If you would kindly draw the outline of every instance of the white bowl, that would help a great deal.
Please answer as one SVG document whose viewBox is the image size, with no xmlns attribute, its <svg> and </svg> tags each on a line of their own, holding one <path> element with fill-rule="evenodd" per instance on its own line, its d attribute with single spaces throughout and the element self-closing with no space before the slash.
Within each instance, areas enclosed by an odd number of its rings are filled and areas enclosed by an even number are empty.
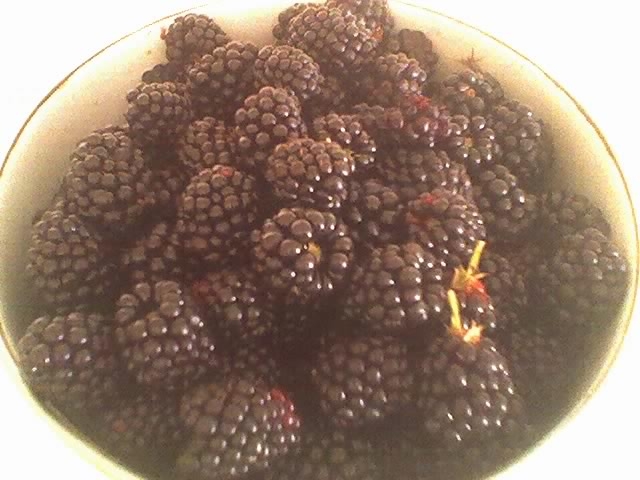
<svg viewBox="0 0 640 480">
<path fill-rule="evenodd" d="M 29 289 L 23 271 L 31 221 L 34 214 L 46 206 L 57 188 L 76 142 L 94 129 L 109 123 L 122 123 L 126 104 L 123 94 L 136 83 L 142 71 L 164 60 L 164 51 L 160 36 L 161 29 L 172 23 L 172 15 L 139 30 L 110 45 L 80 66 L 51 91 L 32 114 L 19 133 L 0 171 L 0 320 L 5 346 L 0 346 L 3 367 L 13 369 L 16 382 L 22 383 L 7 352 L 15 358 L 15 342 L 32 315 Z M 528 60 L 495 38 L 459 21 L 426 9 L 391 1 L 398 26 L 423 29 L 428 33 L 441 57 L 441 70 L 446 72 L 461 68 L 459 60 L 468 56 L 473 49 L 485 69 L 495 74 L 510 95 L 528 104 L 550 125 L 557 153 L 556 174 L 559 183 L 588 196 L 603 209 L 614 227 L 613 238 L 628 259 L 631 269 L 629 294 L 611 330 L 603 340 L 600 355 L 576 396 L 576 406 L 556 429 L 560 429 L 576 416 L 584 403 L 595 391 L 614 360 L 629 322 L 638 286 L 638 245 L 636 216 L 623 174 L 605 139 L 591 119 L 559 84 Z M 231 36 L 263 45 L 270 42 L 272 25 L 278 12 L 294 1 L 277 0 L 257 12 L 246 13 L 244 2 L 221 2 L 195 10 L 215 18 Z M 52 427 L 83 456 L 113 478 L 136 478 L 76 435 L 72 427 L 64 427 L 52 420 Z M 42 414 L 42 407 L 22 384 L 25 397 Z M 505 478 L 512 478 L 509 469 L 504 472 Z"/>
</svg>

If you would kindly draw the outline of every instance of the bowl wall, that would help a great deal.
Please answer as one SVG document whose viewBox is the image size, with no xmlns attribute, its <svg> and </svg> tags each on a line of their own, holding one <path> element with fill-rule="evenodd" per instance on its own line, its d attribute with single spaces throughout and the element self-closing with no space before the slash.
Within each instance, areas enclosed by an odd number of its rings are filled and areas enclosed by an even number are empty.
<svg viewBox="0 0 640 480">
<path fill-rule="evenodd" d="M 69 155 L 77 141 L 93 130 L 110 123 L 123 123 L 126 106 L 123 94 L 136 84 L 141 72 L 164 60 L 164 51 L 160 36 L 161 29 L 171 24 L 172 18 L 167 18 L 142 29 L 114 43 L 80 66 L 44 99 L 21 130 L 2 167 L 0 178 L 0 320 L 8 351 L 13 354 L 15 344 L 34 314 L 34 301 L 23 273 L 32 217 L 49 204 L 69 163 Z M 632 269 L 630 291 L 617 319 L 603 341 L 594 366 L 587 373 L 576 395 L 576 403 L 580 403 L 594 391 L 614 358 L 629 321 L 637 287 L 638 246 L 636 221 L 630 198 L 620 169 L 599 131 L 577 103 L 546 74 L 529 61 L 492 37 L 458 21 L 420 7 L 391 1 L 398 26 L 423 29 L 428 33 L 441 57 L 443 72 L 461 68 L 461 61 L 474 51 L 475 58 L 481 58 L 482 67 L 496 76 L 508 94 L 530 105 L 548 124 L 553 134 L 556 152 L 554 177 L 559 184 L 586 195 L 605 211 L 614 227 L 613 238 L 629 260 Z M 218 2 L 195 10 L 213 16 L 232 37 L 252 41 L 260 45 L 269 44 L 273 22 L 278 13 L 293 0 Z M 116 478 L 128 475 L 66 432 L 64 436 L 100 467 Z M 245 12 L 250 5 L 260 9 L 251 13 Z"/>
</svg>

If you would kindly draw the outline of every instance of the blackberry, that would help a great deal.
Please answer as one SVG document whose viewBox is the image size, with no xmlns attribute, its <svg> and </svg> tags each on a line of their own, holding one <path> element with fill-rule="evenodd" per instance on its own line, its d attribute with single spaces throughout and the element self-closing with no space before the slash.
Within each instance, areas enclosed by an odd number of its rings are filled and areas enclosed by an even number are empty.
<svg viewBox="0 0 640 480">
<path fill-rule="evenodd" d="M 296 208 L 283 208 L 274 217 L 266 220 L 261 228 L 252 233 L 254 267 L 262 279 L 263 286 L 288 303 L 308 303 L 331 293 L 345 283 L 353 258 L 353 243 L 346 225 L 333 214 L 310 209 Z"/>
<path fill-rule="evenodd" d="M 472 200 L 472 188 L 471 181 L 464 166 L 450 160 L 446 152 L 429 149 L 411 150 L 399 149 L 382 155 L 376 163 L 376 169 L 378 173 L 378 177 L 386 180 L 386 184 L 397 192 L 403 202 L 409 202 L 418 198 L 421 194 L 428 193 L 437 188 L 441 188 L 460 195 L 469 201 Z"/>
<path fill-rule="evenodd" d="M 326 75 L 323 82 L 320 86 L 318 95 L 308 100 L 304 106 L 304 114 L 311 124 L 316 118 L 333 113 L 340 113 L 348 111 L 350 103 L 345 85 L 336 75 Z"/>
<path fill-rule="evenodd" d="M 415 59 L 419 62 L 420 67 L 425 71 L 428 78 L 434 73 L 439 60 L 438 54 L 434 51 L 433 43 L 422 31 L 407 29 L 403 29 L 397 32 L 393 32 L 385 36 L 385 40 L 382 46 L 382 52 L 386 53 L 395 54 L 404 53 L 407 57 Z"/>
<path fill-rule="evenodd" d="M 470 260 L 477 242 L 486 239 L 486 233 L 483 221 L 475 204 L 467 200 L 463 196 L 442 188 L 437 188 L 427 193 L 423 194 L 409 203 L 407 214 L 408 232 L 410 240 L 420 244 L 423 248 L 444 261 L 446 268 L 451 269 L 465 264 Z"/>
<path fill-rule="evenodd" d="M 267 385 L 276 385 L 282 375 L 280 369 L 280 365 L 276 361 L 273 349 L 271 345 L 265 342 L 259 340 L 242 343 L 235 342 L 232 347 L 221 360 L 221 378 L 231 378 L 241 376 L 251 376 L 257 380 L 263 382 Z"/>
<path fill-rule="evenodd" d="M 286 34 L 288 26 L 292 19 L 304 11 L 308 7 L 308 3 L 296 3 L 278 14 L 278 23 L 273 27 L 272 31 L 273 37 L 277 40 L 276 44 L 279 45 L 286 40 Z"/>
<path fill-rule="evenodd" d="M 357 72 L 372 58 L 379 43 L 372 31 L 359 21 L 358 17 L 350 13 L 324 5 L 310 5 L 290 21 L 285 36 L 285 42 L 289 45 L 302 50 L 315 59 L 325 71 L 340 75 Z"/>
<path fill-rule="evenodd" d="M 485 294 L 476 291 L 468 292 L 455 292 L 458 299 L 463 328 L 469 331 L 475 324 L 482 329 L 484 335 L 493 339 L 497 336 L 499 331 L 505 331 L 507 322 L 506 319 L 495 310 L 492 298 Z"/>
<path fill-rule="evenodd" d="M 299 453 L 289 456 L 284 460 L 283 465 L 267 474 L 267 480 L 380 480 L 381 478 L 375 464 L 373 447 L 368 440 L 356 434 L 330 429 L 320 429 L 303 432 Z"/>
<path fill-rule="evenodd" d="M 117 302 L 117 310 L 114 320 L 116 342 L 120 350 L 121 357 L 128 371 L 140 385 L 164 388 L 169 390 L 182 388 L 189 385 L 217 365 L 217 356 L 216 347 L 193 300 L 178 283 L 171 281 L 161 281 L 154 284 L 144 283 L 137 284 L 130 293 L 123 294 Z"/>
<path fill-rule="evenodd" d="M 427 75 L 416 59 L 407 57 L 404 53 L 380 55 L 367 69 L 367 75 L 362 77 L 357 83 L 358 93 L 364 101 L 371 101 L 376 104 L 385 107 L 399 106 L 406 97 L 412 95 L 420 95 L 426 83 Z"/>
<path fill-rule="evenodd" d="M 484 115 L 490 112 L 492 108 L 500 103 L 504 97 L 504 92 L 500 84 L 494 77 L 487 73 L 469 69 L 464 70 L 450 75 L 443 80 L 440 93 L 442 100 L 452 114 L 460 114 L 468 117 L 472 117 L 476 115 Z"/>
<path fill-rule="evenodd" d="M 269 45 L 262 48 L 259 52 L 255 61 L 255 79 L 257 87 L 271 86 L 290 89 L 303 102 L 319 94 L 324 78 L 317 63 L 308 55 L 299 49 L 289 46 L 273 46 Z"/>
<path fill-rule="evenodd" d="M 244 106 L 236 111 L 235 118 L 235 134 L 237 141 L 238 153 L 242 158 L 243 165 L 250 170 L 260 170 L 263 166 L 276 145 L 295 139 L 306 136 L 307 131 L 306 126 L 302 120 L 299 100 L 285 89 L 269 87 L 263 87 L 257 94 L 249 96 L 244 102 Z"/>
<path fill-rule="evenodd" d="M 536 243 L 529 241 L 515 248 L 505 249 L 503 252 L 518 273 L 524 277 L 527 283 L 533 270 L 535 270 L 539 264 L 543 262 L 547 255 L 549 255 L 551 246 L 546 245 L 544 246 L 537 242 Z"/>
<path fill-rule="evenodd" d="M 141 81 L 148 84 L 155 83 L 173 82 L 178 83 L 186 83 L 186 73 L 182 64 L 174 61 L 155 65 L 150 69 L 144 72 L 141 78 Z"/>
<path fill-rule="evenodd" d="M 348 201 L 343 210 L 343 218 L 350 228 L 353 240 L 362 245 L 367 244 L 377 246 L 401 241 L 404 237 L 403 224 L 405 208 L 398 194 L 391 188 L 387 187 L 377 180 L 367 180 L 363 182 L 354 181 L 350 184 Z"/>
<path fill-rule="evenodd" d="M 511 322 L 513 322 L 520 318 L 527 309 L 529 292 L 528 285 L 523 274 L 517 270 L 507 258 L 493 251 L 489 250 L 482 257 L 479 264 L 479 270 L 487 275 L 483 280 L 486 287 L 486 292 L 490 297 L 499 315 L 503 316 Z"/>
<path fill-rule="evenodd" d="M 178 158 L 190 175 L 196 175 L 205 169 L 218 165 L 237 166 L 235 143 L 232 138 L 232 130 L 226 127 L 225 123 L 212 117 L 205 117 L 191 123 L 178 142 L 177 147 Z"/>
<path fill-rule="evenodd" d="M 118 127 L 107 127 L 92 133 L 80 142 L 71 155 L 71 165 L 64 178 L 62 192 L 66 203 L 75 205 L 75 213 L 96 228 L 111 236 L 119 235 L 140 223 L 147 210 L 154 205 L 155 201 L 152 184 L 153 174 L 149 167 L 148 160 L 141 150 L 135 147 L 125 129 Z"/>
<path fill-rule="evenodd" d="M 330 8 L 338 8 L 346 12 L 353 14 L 364 22 L 367 28 L 374 32 L 374 38 L 381 39 L 385 37 L 386 33 L 393 29 L 395 22 L 389 8 L 388 0 L 327 0 L 326 6 Z"/>
<path fill-rule="evenodd" d="M 209 115 L 223 119 L 233 115 L 246 96 L 252 92 L 254 87 L 254 66 L 259 48 L 250 42 L 232 41 L 203 56 L 188 68 L 188 88 L 194 107 L 202 115 Z"/>
<path fill-rule="evenodd" d="M 191 101 L 183 84 L 170 82 L 158 83 L 142 83 L 127 93 L 128 109 L 125 116 L 129 126 L 132 138 L 139 144 L 145 146 L 156 146 L 174 143 L 186 129 L 193 116 Z"/>
<path fill-rule="evenodd" d="M 490 127 L 495 131 L 497 140 L 502 148 L 503 152 L 501 161 L 518 179 L 520 184 L 527 188 L 534 190 L 542 187 L 551 164 L 551 146 L 543 123 L 535 118 L 533 113 L 529 107 L 514 100 L 503 103 L 493 109 L 487 118 Z"/>
<path fill-rule="evenodd" d="M 578 233 L 564 237 L 556 251 L 550 255 L 537 269 L 533 284 L 536 302 L 542 309 L 546 309 L 551 317 L 562 324 L 584 326 L 596 321 L 608 323 L 614 317 L 626 293 L 628 272 L 628 264 L 624 257 L 604 234 L 595 228 L 588 228 Z"/>
<path fill-rule="evenodd" d="M 132 248 L 125 250 L 120 257 L 120 265 L 131 285 L 146 281 L 153 283 L 163 280 L 180 279 L 181 275 L 179 248 L 176 235 L 173 230 L 173 226 L 166 222 L 161 222 L 154 225 L 151 230 L 139 239 Z"/>
<path fill-rule="evenodd" d="M 450 290 L 449 295 L 452 317 L 451 329 L 442 336 L 437 337 L 419 352 L 416 377 L 417 389 L 417 404 L 426 434 L 436 445 L 440 445 L 450 452 L 458 452 L 485 444 L 507 434 L 523 421 L 521 400 L 516 394 L 507 363 L 492 341 L 482 336 L 482 328 L 475 325 L 468 329 L 464 327 L 455 293 Z"/>
<path fill-rule="evenodd" d="M 258 285 L 255 273 L 248 269 L 227 268 L 216 272 L 209 273 L 202 279 L 194 284 L 193 293 L 216 332 L 230 342 L 264 337 L 271 333 L 275 321 L 273 307 L 267 301 Z"/>
<path fill-rule="evenodd" d="M 178 478 L 213 479 L 244 478 L 255 473 L 263 472 L 294 448 L 299 440 L 298 432 L 300 424 L 293 405 L 282 391 L 268 388 L 265 384 L 241 377 L 219 382 L 208 383 L 197 387 L 183 396 L 180 413 L 187 428 L 192 431 L 192 440 L 177 462 Z"/>
<path fill-rule="evenodd" d="M 553 398 L 556 405 L 558 398 L 571 382 L 568 365 L 570 359 L 566 342 L 554 332 L 546 329 L 532 318 L 513 322 L 508 332 L 504 334 L 500 343 L 511 367 L 511 372 L 515 385 L 529 405 L 535 406 L 535 418 L 541 421 L 546 417 L 545 412 L 550 413 L 549 399 Z"/>
<path fill-rule="evenodd" d="M 168 459 L 173 459 L 185 438 L 184 428 L 178 416 L 179 410 L 179 401 L 174 395 L 143 394 L 138 395 L 121 399 L 109 407 L 99 415 L 96 435 L 109 452 L 118 458 L 147 468 L 155 463 L 160 462 L 166 465 Z"/>
<path fill-rule="evenodd" d="M 396 333 L 438 322 L 445 309 L 446 299 L 446 291 L 444 283 L 444 265 L 440 259 L 425 251 L 418 244 L 408 243 L 401 245 L 391 244 L 372 250 L 371 254 L 355 266 L 348 288 L 345 309 L 348 318 L 360 323 L 372 330 L 392 333 Z"/>
<path fill-rule="evenodd" d="M 186 173 L 182 165 L 172 157 L 170 161 L 165 161 L 156 166 L 152 170 L 152 175 L 151 188 L 155 197 L 155 206 L 154 211 L 157 216 L 170 220 L 174 220 L 176 216 L 179 200 L 189 181 L 190 175 Z"/>
<path fill-rule="evenodd" d="M 521 188 L 516 177 L 503 165 L 496 165 L 491 168 L 487 168 L 473 175 L 473 197 L 485 222 L 489 239 L 495 244 L 504 243 L 516 243 L 521 242 L 526 238 L 538 215 L 537 197 L 526 192 Z"/>
<path fill-rule="evenodd" d="M 210 53 L 217 47 L 224 45 L 230 41 L 229 37 L 214 20 L 205 15 L 199 14 L 186 14 L 188 15 L 176 17 L 163 36 L 166 46 L 166 56 L 169 61 L 177 62 L 185 64 L 189 63 L 193 60 Z"/>
<path fill-rule="evenodd" d="M 356 427 L 383 420 L 400 411 L 410 404 L 413 384 L 413 375 L 409 367 L 407 347 L 401 340 L 385 335 L 373 336 L 364 334 L 350 338 L 342 338 L 338 339 L 319 353 L 312 371 L 312 379 L 320 398 L 320 403 L 326 418 L 338 427 Z"/>
<path fill-rule="evenodd" d="M 316 117 L 313 121 L 311 129 L 311 136 L 316 140 L 321 142 L 332 141 L 351 151 L 356 164 L 356 174 L 362 177 L 374 163 L 376 158 L 377 148 L 375 141 L 371 138 L 356 116 L 352 115 L 340 115 L 335 113 L 331 113 L 326 115 Z"/>
<path fill-rule="evenodd" d="M 479 173 L 485 168 L 500 162 L 502 155 L 502 150 L 496 139 L 496 134 L 488 125 L 485 117 L 477 116 L 470 118 L 463 115 L 456 115 L 451 118 L 452 134 L 446 142 L 446 150 L 451 159 L 464 165 L 471 174 Z"/>
<path fill-rule="evenodd" d="M 350 152 L 342 148 L 339 144 L 325 141 L 321 142 L 308 139 L 300 139 L 277 145 L 273 153 L 267 160 L 265 178 L 281 204 L 292 204 L 302 205 L 322 210 L 340 210 L 347 197 L 348 193 L 348 180 L 355 170 L 355 163 Z"/>
<path fill-rule="evenodd" d="M 72 312 L 66 315 L 39 317 L 31 323 L 18 343 L 17 348 L 20 367 L 28 383 L 38 395 L 45 399 L 78 411 L 103 408 L 117 393 L 117 386 L 120 382 L 118 361 L 114 351 L 110 324 L 103 315 L 95 313 Z"/>
<path fill-rule="evenodd" d="M 32 228 L 26 273 L 46 304 L 63 311 L 68 311 L 82 305 L 97 303 L 101 300 L 107 303 L 112 289 L 112 273 L 113 267 L 108 260 L 109 252 L 100 235 L 92 231 L 75 215 L 67 215 L 59 210 L 51 210 L 44 213 L 42 217 Z"/>
<path fill-rule="evenodd" d="M 540 196 L 540 206 L 539 223 L 544 237 L 551 243 L 566 235 L 575 234 L 587 228 L 596 228 L 607 236 L 611 235 L 611 228 L 602 211 L 596 206 L 591 203 L 589 199 L 582 195 L 565 190 L 552 190 Z"/>
<path fill-rule="evenodd" d="M 340 315 L 328 305 L 328 302 L 312 302 L 306 305 L 284 305 L 276 309 L 276 320 L 271 335 L 272 343 L 284 362 L 297 362 L 309 358 L 311 352 L 316 351 L 323 334 L 328 331 Z"/>
<path fill-rule="evenodd" d="M 205 169 L 192 179 L 182 197 L 179 207 L 176 231 L 180 243 L 186 252 L 209 265 L 218 265 L 222 260 L 227 261 L 241 254 L 249 248 L 248 242 L 251 229 L 255 226 L 257 217 L 256 183 L 254 178 L 228 166 L 218 165 L 210 169 Z"/>
<path fill-rule="evenodd" d="M 423 96 L 413 96 L 402 101 L 402 106 L 387 108 L 378 105 L 358 104 L 352 109 L 368 131 L 380 146 L 391 148 L 424 147 L 431 148 L 437 143 L 444 142 L 451 132 L 448 113 L 445 109 Z"/>
</svg>

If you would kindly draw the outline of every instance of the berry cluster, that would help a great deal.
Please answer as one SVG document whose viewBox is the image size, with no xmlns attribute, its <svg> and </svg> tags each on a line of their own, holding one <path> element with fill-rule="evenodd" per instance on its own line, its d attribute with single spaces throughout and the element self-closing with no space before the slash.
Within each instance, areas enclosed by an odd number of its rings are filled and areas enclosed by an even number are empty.
<svg viewBox="0 0 640 480">
<path fill-rule="evenodd" d="M 323 4 L 296 4 L 278 16 L 274 44 L 262 47 L 230 38 L 212 18 L 192 14 L 177 18 L 163 35 L 168 62 L 148 70 L 128 94 L 124 125 L 99 128 L 77 144 L 56 200 L 32 227 L 26 273 L 42 302 L 42 316 L 30 322 L 17 346 L 23 374 L 39 397 L 56 405 L 121 461 L 147 474 L 161 466 L 165 477 L 195 480 L 295 479 L 300 480 L 380 480 L 400 474 L 402 478 L 463 478 L 466 472 L 489 473 L 535 443 L 550 418 L 563 410 L 578 379 L 568 373 L 573 362 L 584 362 L 589 339 L 613 324 L 627 288 L 628 263 L 613 243 L 605 214 L 581 194 L 548 188 L 552 132 L 527 106 L 512 98 L 488 72 L 466 69 L 434 80 L 439 57 L 425 32 L 395 29 L 386 0 L 330 0 Z"/>
</svg>

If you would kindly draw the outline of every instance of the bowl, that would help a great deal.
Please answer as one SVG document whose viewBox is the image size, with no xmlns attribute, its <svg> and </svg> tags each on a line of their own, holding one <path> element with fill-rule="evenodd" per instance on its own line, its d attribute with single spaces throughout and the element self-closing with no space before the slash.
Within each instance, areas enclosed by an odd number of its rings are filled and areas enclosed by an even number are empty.
<svg viewBox="0 0 640 480">
<path fill-rule="evenodd" d="M 136 84 L 141 72 L 164 60 L 163 45 L 159 37 L 162 29 L 170 24 L 176 14 L 158 21 L 126 36 L 100 51 L 73 71 L 42 100 L 18 133 L 0 171 L 0 283 L 0 322 L 4 344 L 1 348 L 2 367 L 12 370 L 14 379 L 35 411 L 46 414 L 54 430 L 86 459 L 111 478 L 138 478 L 105 455 L 49 405 L 41 404 L 24 385 L 14 364 L 17 339 L 34 314 L 29 286 L 23 274 L 29 230 L 33 216 L 47 205 L 58 186 L 76 142 L 94 129 L 110 123 L 121 123 L 126 106 L 123 93 Z M 628 259 L 631 270 L 629 292 L 616 320 L 603 335 L 600 346 L 574 393 L 573 407 L 548 435 L 552 435 L 573 420 L 598 388 L 615 359 L 630 320 L 638 286 L 638 238 L 637 219 L 623 172 L 601 132 L 577 102 L 552 78 L 530 61 L 497 39 L 460 21 L 427 9 L 395 0 L 390 2 L 399 27 L 422 29 L 428 33 L 440 55 L 444 72 L 460 68 L 460 61 L 472 52 L 482 59 L 482 67 L 497 76 L 507 92 L 527 104 L 550 125 L 553 132 L 557 159 L 554 177 L 559 183 L 591 198 L 606 213 L 614 227 L 613 240 Z M 256 12 L 245 13 L 243 2 L 219 2 L 193 10 L 213 16 L 231 36 L 264 45 L 270 42 L 272 25 L 277 13 L 293 1 L 277 0 Z M 513 478 L 517 465 L 503 471 L 504 478 Z"/>
</svg>

